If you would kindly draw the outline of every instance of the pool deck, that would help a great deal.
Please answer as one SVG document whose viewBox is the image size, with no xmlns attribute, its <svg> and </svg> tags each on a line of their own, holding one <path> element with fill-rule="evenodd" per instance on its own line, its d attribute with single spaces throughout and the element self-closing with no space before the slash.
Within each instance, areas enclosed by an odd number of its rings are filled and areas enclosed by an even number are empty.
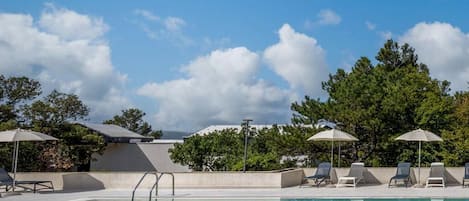
<svg viewBox="0 0 469 201">
<path fill-rule="evenodd" d="M 469 188 L 463 188 L 460 186 L 451 186 L 444 188 L 419 188 L 409 187 L 387 188 L 387 185 L 374 185 L 372 186 L 360 186 L 356 188 L 348 187 L 337 188 L 330 186 L 322 187 L 318 188 L 314 187 L 308 187 L 272 188 L 264 188 L 260 189 L 252 188 L 222 189 L 176 189 L 175 198 L 251 198 L 255 197 L 270 198 L 357 198 L 370 198 L 368 197 L 380 198 L 465 198 L 469 197 Z M 131 194 L 131 190 L 125 189 L 115 189 L 111 190 L 86 191 L 78 192 L 63 192 L 59 191 L 53 192 L 44 192 L 35 194 L 27 192 L 20 195 L 7 196 L 0 199 L 0 200 L 23 201 L 74 201 L 87 200 L 83 198 L 125 198 L 130 201 Z M 144 189 L 136 192 L 136 196 L 142 200 L 148 200 L 148 190 Z M 170 189 L 160 189 L 159 195 L 163 198 L 172 197 Z"/>
</svg>

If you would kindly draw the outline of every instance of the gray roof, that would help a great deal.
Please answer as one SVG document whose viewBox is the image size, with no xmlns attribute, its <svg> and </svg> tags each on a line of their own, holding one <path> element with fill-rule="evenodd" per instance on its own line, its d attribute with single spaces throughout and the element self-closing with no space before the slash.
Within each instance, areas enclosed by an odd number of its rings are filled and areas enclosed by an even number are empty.
<svg viewBox="0 0 469 201">
<path fill-rule="evenodd" d="M 141 139 L 146 141 L 150 141 L 154 138 L 148 137 L 146 137 L 134 132 L 122 127 L 116 125 L 108 124 L 101 124 L 91 123 L 77 122 L 77 124 L 79 124 L 95 131 L 103 135 L 108 138 L 125 139 Z"/>
<path fill-rule="evenodd" d="M 162 130 L 163 135 L 162 136 L 160 139 L 174 139 L 178 140 L 179 139 L 181 140 L 190 135 L 191 133 L 188 132 L 176 131 Z"/>
</svg>

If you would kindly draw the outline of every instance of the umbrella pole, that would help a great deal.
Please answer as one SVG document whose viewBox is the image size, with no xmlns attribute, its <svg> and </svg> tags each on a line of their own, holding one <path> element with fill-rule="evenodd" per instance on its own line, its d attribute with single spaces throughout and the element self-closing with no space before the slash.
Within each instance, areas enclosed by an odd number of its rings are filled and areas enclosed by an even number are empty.
<svg viewBox="0 0 469 201">
<path fill-rule="evenodd" d="M 420 174 L 421 160 L 421 141 L 419 141 L 419 154 L 418 167 L 419 165 L 418 174 L 418 182 L 420 185 Z"/>
<path fill-rule="evenodd" d="M 19 141 L 16 141 L 15 143 L 14 150 L 15 154 L 13 155 L 15 155 L 14 159 L 13 176 L 13 182 L 12 189 L 13 193 L 15 191 L 16 179 L 17 164 L 18 156 L 19 145 Z"/>
<path fill-rule="evenodd" d="M 341 144 L 342 143 L 338 142 L 339 146 L 338 153 L 338 168 L 340 168 L 341 156 Z"/>
<path fill-rule="evenodd" d="M 331 167 L 333 167 L 333 152 L 334 142 L 332 139 L 331 150 Z"/>
</svg>

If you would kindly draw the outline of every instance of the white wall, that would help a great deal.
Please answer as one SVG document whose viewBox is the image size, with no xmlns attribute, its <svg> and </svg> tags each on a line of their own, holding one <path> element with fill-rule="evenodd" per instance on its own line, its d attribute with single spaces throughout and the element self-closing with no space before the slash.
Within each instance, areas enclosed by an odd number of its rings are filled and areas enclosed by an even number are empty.
<svg viewBox="0 0 469 201">
<path fill-rule="evenodd" d="M 302 169 L 295 169 L 293 170 L 279 172 L 277 171 L 253 172 L 196 172 L 174 173 L 174 183 L 176 189 L 181 188 L 280 188 L 300 185 L 304 174 Z M 17 174 L 18 180 L 43 180 L 52 181 L 56 190 L 74 191 L 108 189 L 133 189 L 143 175 L 143 172 L 43 172 L 39 173 L 35 172 L 21 172 Z M 172 177 L 169 175 L 163 175 L 159 183 L 159 187 L 166 188 L 171 188 L 172 184 Z M 141 185 L 142 189 L 149 188 L 154 184 L 156 178 L 152 175 L 148 175 L 143 181 Z"/>
<path fill-rule="evenodd" d="M 92 156 L 98 160 L 91 162 L 90 171 L 154 171 L 156 170 L 162 172 L 189 172 L 190 170 L 187 166 L 183 166 L 172 162 L 169 156 L 168 149 L 174 146 L 172 143 L 140 143 L 136 144 L 116 143 L 109 143 L 102 156 L 97 154 Z"/>
</svg>

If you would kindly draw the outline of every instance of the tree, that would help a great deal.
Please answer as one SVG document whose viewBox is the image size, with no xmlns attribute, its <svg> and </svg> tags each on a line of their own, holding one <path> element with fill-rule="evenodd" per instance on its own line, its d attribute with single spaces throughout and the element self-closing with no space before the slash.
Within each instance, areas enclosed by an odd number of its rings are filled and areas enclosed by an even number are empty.
<svg viewBox="0 0 469 201">
<path fill-rule="evenodd" d="M 294 112 L 292 122 L 305 123 L 316 123 L 318 119 L 324 119 L 338 123 L 340 128 L 358 137 L 360 139 L 350 151 L 354 152 L 352 160 L 362 160 L 373 166 L 386 165 L 394 165 L 399 159 L 404 160 L 411 159 L 414 154 L 399 148 L 403 142 L 395 142 L 394 138 L 398 135 L 416 128 L 427 129 L 438 133 L 440 129 L 447 128 L 451 121 L 450 117 L 452 112 L 452 99 L 449 93 L 449 82 L 432 79 L 426 65 L 418 62 L 418 57 L 413 49 L 407 44 L 401 45 L 389 39 L 379 51 L 376 57 L 377 64 L 373 65 L 369 59 L 365 57 L 360 58 L 349 73 L 339 68 L 335 74 L 329 76 L 329 80 L 323 82 L 323 89 L 329 94 L 329 98 L 323 102 L 306 97 L 302 103 L 293 103 L 291 108 Z M 427 152 L 430 161 L 439 159 L 440 155 L 428 153 L 436 153 L 439 147 L 435 146 Z M 416 150 L 413 143 L 409 149 Z"/>
<path fill-rule="evenodd" d="M 106 120 L 102 123 L 107 124 L 112 124 L 120 126 L 145 136 L 149 136 L 154 138 L 157 139 L 161 138 L 162 134 L 162 130 L 154 131 L 153 132 L 151 125 L 145 121 L 144 122 L 143 118 L 146 114 L 142 111 L 138 109 L 134 108 L 129 108 L 131 109 L 121 110 L 122 114 L 120 115 L 116 115 L 112 118 L 114 119 Z"/>
<path fill-rule="evenodd" d="M 78 125 L 69 122 L 86 118 L 89 112 L 88 107 L 76 95 L 63 93 L 53 90 L 49 95 L 40 100 L 35 101 L 29 106 L 24 106 L 24 116 L 28 119 L 33 130 L 49 134 L 60 139 L 58 145 L 42 144 L 36 145 L 38 150 L 44 150 L 33 154 L 36 157 L 28 157 L 31 158 L 40 159 L 42 162 L 39 169 L 67 169 L 75 166 L 80 170 L 86 170 L 91 158 L 92 153 L 100 153 L 104 150 L 105 146 L 103 137 Z"/>
<path fill-rule="evenodd" d="M 94 132 L 90 132 L 88 129 L 83 127 L 79 125 L 68 125 L 67 131 L 63 133 L 62 138 L 63 146 L 59 148 L 62 149 L 62 152 L 67 154 L 68 158 L 58 155 L 57 158 L 65 158 L 78 168 L 78 171 L 89 171 L 90 160 L 96 160 L 92 156 L 93 153 L 97 153 L 102 154 L 105 148 L 105 142 L 103 137 Z M 59 165 L 62 160 L 57 160 Z M 60 165 L 68 165 L 63 163 Z"/>
<path fill-rule="evenodd" d="M 206 135 L 195 135 L 190 137 L 182 144 L 175 144 L 174 148 L 169 150 L 170 156 L 174 162 L 189 166 L 192 169 L 198 171 L 207 170 L 211 171 L 224 170 L 232 170 L 234 165 L 240 161 L 242 161 L 243 145 L 243 136 L 233 129 L 228 129 L 220 131 L 215 131 Z"/>
<path fill-rule="evenodd" d="M 16 120 L 19 116 L 20 111 L 19 110 L 20 106 L 18 104 L 28 101 L 32 100 L 41 94 L 41 90 L 40 83 L 34 80 L 30 79 L 26 77 L 9 77 L 7 78 L 0 74 L 0 122 L 4 122 L 12 120 Z"/>
<path fill-rule="evenodd" d="M 442 132 L 442 136 L 445 143 L 443 143 L 443 150 L 442 154 L 444 159 L 444 163 L 450 166 L 459 166 L 464 165 L 465 162 L 469 161 L 469 154 L 467 151 L 469 148 L 469 92 L 457 92 L 454 96 L 454 106 L 455 110 L 453 118 L 451 127 L 447 129 Z"/>
<path fill-rule="evenodd" d="M 0 74 L 0 131 L 9 130 L 17 128 L 24 123 L 22 118 L 20 109 L 30 101 L 37 97 L 41 92 L 40 83 L 26 77 L 6 77 Z M 12 143 L 2 143 L 0 146 L 0 165 L 7 168 L 11 167 L 11 155 L 13 148 Z M 36 150 L 32 149 L 28 144 L 35 144 L 33 143 L 22 143 L 22 151 L 19 156 L 20 165 L 25 158 L 29 153 Z M 22 166 L 18 167 L 22 169 Z"/>
<path fill-rule="evenodd" d="M 305 100 L 300 103 L 295 102 L 291 105 L 290 109 L 296 113 L 293 113 L 292 123 L 295 124 L 313 125 L 317 123 L 319 119 L 320 119 L 325 116 L 324 105 L 325 103 L 322 102 L 318 99 L 315 100 L 310 98 L 309 96 L 305 96 Z"/>
<path fill-rule="evenodd" d="M 175 162 L 183 165 L 187 165 L 192 169 L 198 171 L 206 170 L 211 171 L 221 171 L 223 170 L 236 171 L 242 170 L 244 163 L 243 159 L 244 151 L 244 128 L 240 131 L 233 129 L 224 129 L 226 130 L 216 131 L 203 135 L 194 135 L 186 139 L 183 144 L 176 144 L 175 147 L 169 150 L 171 159 Z M 274 126 L 270 129 L 261 129 L 249 134 L 247 152 L 246 169 L 250 171 L 273 170 L 288 167 L 296 167 L 297 158 L 281 163 L 282 156 L 296 156 L 309 154 L 313 155 L 324 146 L 305 141 L 311 134 L 305 130 L 317 130 L 313 128 L 306 128 L 298 126 L 294 126 L 282 127 Z M 316 164 L 317 160 L 311 163 Z"/>
</svg>

